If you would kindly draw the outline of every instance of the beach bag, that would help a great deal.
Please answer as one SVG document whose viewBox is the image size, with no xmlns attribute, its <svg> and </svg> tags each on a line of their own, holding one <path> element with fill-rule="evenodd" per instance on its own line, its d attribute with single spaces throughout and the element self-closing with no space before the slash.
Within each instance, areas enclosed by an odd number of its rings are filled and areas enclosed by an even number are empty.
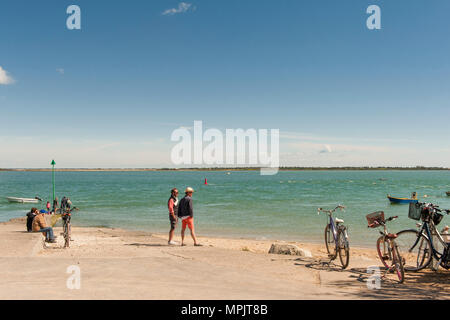
<svg viewBox="0 0 450 320">
<path fill-rule="evenodd" d="M 423 208 L 423 204 L 419 203 L 410 203 L 408 217 L 413 220 L 417 220 L 416 221 L 420 220 Z"/>
</svg>

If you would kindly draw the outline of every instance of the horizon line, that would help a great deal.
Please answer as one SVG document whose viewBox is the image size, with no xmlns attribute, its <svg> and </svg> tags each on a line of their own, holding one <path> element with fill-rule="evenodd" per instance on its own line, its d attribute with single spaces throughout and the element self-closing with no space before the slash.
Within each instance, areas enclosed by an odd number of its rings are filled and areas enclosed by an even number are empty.
<svg viewBox="0 0 450 320">
<path fill-rule="evenodd" d="M 96 171 L 108 171 L 112 172 L 117 171 L 243 171 L 247 170 L 254 171 L 259 170 L 263 167 L 201 167 L 179 168 L 104 168 L 98 167 L 96 168 L 55 168 L 55 172 Z M 291 166 L 281 166 L 277 169 L 281 171 L 298 170 L 308 171 L 309 170 L 441 170 L 443 171 L 450 170 L 450 168 L 446 167 L 420 166 L 339 166 L 333 167 L 321 166 L 313 167 Z M 7 172 L 48 172 L 54 170 L 51 168 L 0 168 L 0 171 Z"/>
</svg>

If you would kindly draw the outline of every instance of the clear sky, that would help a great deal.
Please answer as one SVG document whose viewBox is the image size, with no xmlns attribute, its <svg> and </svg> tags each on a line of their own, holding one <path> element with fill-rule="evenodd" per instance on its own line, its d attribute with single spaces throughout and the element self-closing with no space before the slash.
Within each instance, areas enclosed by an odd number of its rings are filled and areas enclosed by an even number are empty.
<svg viewBox="0 0 450 320">
<path fill-rule="evenodd" d="M 0 167 L 47 167 L 54 157 L 60 167 L 170 167 L 171 132 L 180 126 L 191 127 L 194 120 L 202 120 L 206 128 L 247 128 L 281 129 L 281 164 L 302 166 L 381 165 L 400 165 L 450 166 L 450 2 L 446 0 L 383 1 L 377 0 L 190 0 L 114 1 L 47 0 L 43 1 L 1 0 L 0 6 Z M 382 14 L 382 30 L 368 30 L 366 8 L 372 4 L 380 5 Z M 81 7 L 81 30 L 68 30 L 66 8 L 73 3 Z"/>
</svg>

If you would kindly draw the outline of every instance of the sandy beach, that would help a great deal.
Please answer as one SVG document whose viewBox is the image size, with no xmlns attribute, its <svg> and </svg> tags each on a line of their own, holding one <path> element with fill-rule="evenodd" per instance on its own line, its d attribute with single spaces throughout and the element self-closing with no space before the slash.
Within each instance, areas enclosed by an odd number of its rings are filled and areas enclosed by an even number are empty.
<svg viewBox="0 0 450 320">
<path fill-rule="evenodd" d="M 342 270 L 337 262 L 328 263 L 324 246 L 316 244 L 289 242 L 311 252 L 313 257 L 307 257 L 267 254 L 273 241 L 263 241 L 247 239 L 199 238 L 204 247 L 194 247 L 190 237 L 185 247 L 167 245 L 166 235 L 104 228 L 73 228 L 73 240 L 69 249 L 63 249 L 63 238 L 59 235 L 57 243 L 44 246 L 41 234 L 25 232 L 24 219 L 16 219 L 0 224 L 0 270 L 3 276 L 0 285 L 0 299 L 447 299 L 450 286 L 449 271 L 408 273 L 404 284 L 397 284 L 393 276 L 388 275 L 381 283 L 381 289 L 374 290 L 367 287 L 367 266 L 380 266 L 374 249 L 352 247 L 350 265 L 347 270 Z M 68 289 L 66 282 L 71 275 L 67 273 L 68 266 L 78 266 L 81 273 L 81 289 Z M 56 234 L 60 235 L 61 227 L 55 227 Z"/>
</svg>

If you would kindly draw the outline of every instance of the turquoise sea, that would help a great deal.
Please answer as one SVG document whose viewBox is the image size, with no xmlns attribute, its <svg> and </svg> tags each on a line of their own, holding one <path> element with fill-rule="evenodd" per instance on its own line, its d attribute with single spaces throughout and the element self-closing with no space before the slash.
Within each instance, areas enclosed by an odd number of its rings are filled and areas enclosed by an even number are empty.
<svg viewBox="0 0 450 320">
<path fill-rule="evenodd" d="M 326 219 L 324 214 L 318 216 L 317 207 L 331 208 L 340 203 L 348 207 L 345 212 L 336 215 L 344 219 L 349 228 L 351 243 L 361 246 L 373 245 L 379 233 L 367 227 L 365 215 L 381 209 L 388 215 L 400 215 L 399 219 L 391 223 L 390 228 L 394 231 L 415 226 L 415 222 L 407 218 L 408 205 L 389 205 L 386 194 L 407 198 L 414 191 L 418 192 L 419 199 L 438 204 L 443 208 L 450 208 L 450 197 L 446 196 L 445 191 L 450 191 L 450 171 L 284 171 L 272 176 L 262 176 L 256 171 L 233 171 L 229 174 L 223 171 L 187 171 L 183 172 L 56 172 L 57 198 L 68 196 L 80 210 L 73 216 L 73 224 L 80 226 L 104 226 L 164 233 L 169 229 L 167 202 L 171 188 L 176 187 L 181 191 L 188 186 L 194 187 L 194 213 L 198 235 L 268 239 L 277 239 L 322 242 Z M 6 221 L 12 218 L 24 216 L 32 205 L 7 203 L 6 196 L 27 197 L 39 196 L 45 200 L 40 205 L 43 209 L 51 194 L 51 172 L 0 172 L 0 221 Z M 450 224 L 450 218 L 445 217 L 442 224 Z M 203 184 L 206 177 L 209 185 Z"/>
</svg>

